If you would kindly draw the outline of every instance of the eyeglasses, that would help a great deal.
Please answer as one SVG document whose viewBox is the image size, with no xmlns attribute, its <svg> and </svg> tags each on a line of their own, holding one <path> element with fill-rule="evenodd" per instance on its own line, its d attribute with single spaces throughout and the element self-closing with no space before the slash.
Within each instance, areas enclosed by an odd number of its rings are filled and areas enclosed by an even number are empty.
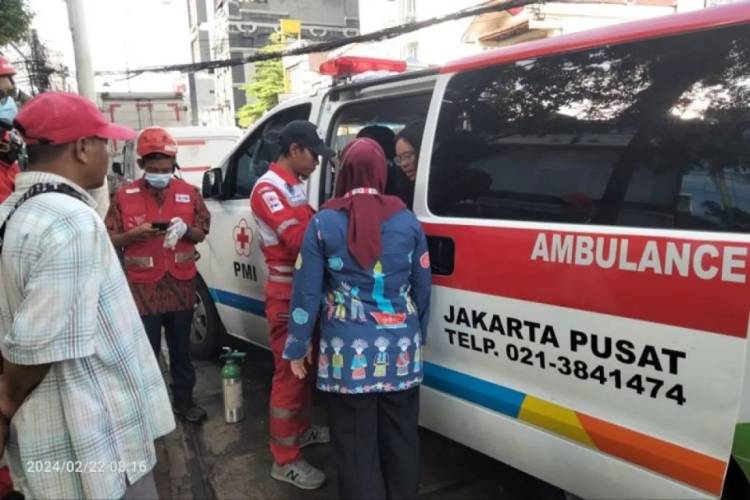
<svg viewBox="0 0 750 500">
<path fill-rule="evenodd" d="M 413 159 L 414 159 L 416 155 L 415 151 L 408 151 L 398 155 L 394 156 L 394 163 L 397 165 L 402 165 L 408 163 Z"/>
</svg>

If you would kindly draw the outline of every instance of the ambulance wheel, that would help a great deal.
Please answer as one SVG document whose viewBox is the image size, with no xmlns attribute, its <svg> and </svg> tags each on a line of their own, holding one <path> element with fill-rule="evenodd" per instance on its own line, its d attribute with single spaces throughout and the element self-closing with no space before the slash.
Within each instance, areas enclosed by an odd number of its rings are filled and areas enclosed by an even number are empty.
<svg viewBox="0 0 750 500">
<path fill-rule="evenodd" d="M 723 500 L 742 500 L 750 498 L 750 481 L 737 463 L 734 458 L 730 458 L 729 463 L 721 498 Z"/>
<path fill-rule="evenodd" d="M 212 299 L 207 287 L 202 279 L 198 278 L 196 289 L 196 301 L 190 335 L 190 344 L 191 354 L 194 359 L 206 360 L 215 358 L 219 351 L 222 338 L 224 335 L 224 328 L 219 317 Z"/>
</svg>

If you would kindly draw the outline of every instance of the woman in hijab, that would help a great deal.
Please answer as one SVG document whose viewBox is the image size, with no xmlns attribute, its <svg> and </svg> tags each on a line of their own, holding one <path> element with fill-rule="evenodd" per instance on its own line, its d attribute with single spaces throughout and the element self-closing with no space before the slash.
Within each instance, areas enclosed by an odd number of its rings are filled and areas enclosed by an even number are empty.
<svg viewBox="0 0 750 500">
<path fill-rule="evenodd" d="M 284 353 L 297 377 L 317 376 L 317 388 L 325 393 L 341 498 L 416 498 L 419 478 L 418 424 L 419 390 L 423 372 L 421 349 L 426 340 L 431 280 L 429 257 L 425 236 L 417 219 L 398 198 L 382 194 L 386 184 L 387 168 L 383 151 L 373 139 L 362 138 L 353 140 L 344 150 L 335 195 L 312 220 L 307 230 L 296 266 L 288 337 Z M 305 360 L 311 358 L 313 334 L 319 318 L 322 323 L 318 362 L 313 374 Z"/>
</svg>

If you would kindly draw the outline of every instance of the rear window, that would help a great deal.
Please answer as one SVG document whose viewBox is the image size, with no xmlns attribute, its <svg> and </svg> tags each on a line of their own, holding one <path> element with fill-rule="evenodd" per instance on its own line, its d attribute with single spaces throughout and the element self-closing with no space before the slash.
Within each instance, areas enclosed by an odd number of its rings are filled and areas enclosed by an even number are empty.
<svg viewBox="0 0 750 500">
<path fill-rule="evenodd" d="M 428 202 L 431 212 L 444 216 L 746 232 L 750 229 L 750 27 L 741 26 L 529 60 L 457 74 L 448 84 L 438 122 L 428 190 Z"/>
</svg>

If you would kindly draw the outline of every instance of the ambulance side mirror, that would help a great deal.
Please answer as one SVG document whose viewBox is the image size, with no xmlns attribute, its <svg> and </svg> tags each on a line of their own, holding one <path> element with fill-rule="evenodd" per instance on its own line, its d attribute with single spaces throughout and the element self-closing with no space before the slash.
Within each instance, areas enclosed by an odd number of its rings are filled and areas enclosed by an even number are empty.
<svg viewBox="0 0 750 500">
<path fill-rule="evenodd" d="M 221 168 L 214 168 L 204 173 L 202 184 L 202 196 L 205 198 L 223 198 L 223 177 Z"/>
</svg>

